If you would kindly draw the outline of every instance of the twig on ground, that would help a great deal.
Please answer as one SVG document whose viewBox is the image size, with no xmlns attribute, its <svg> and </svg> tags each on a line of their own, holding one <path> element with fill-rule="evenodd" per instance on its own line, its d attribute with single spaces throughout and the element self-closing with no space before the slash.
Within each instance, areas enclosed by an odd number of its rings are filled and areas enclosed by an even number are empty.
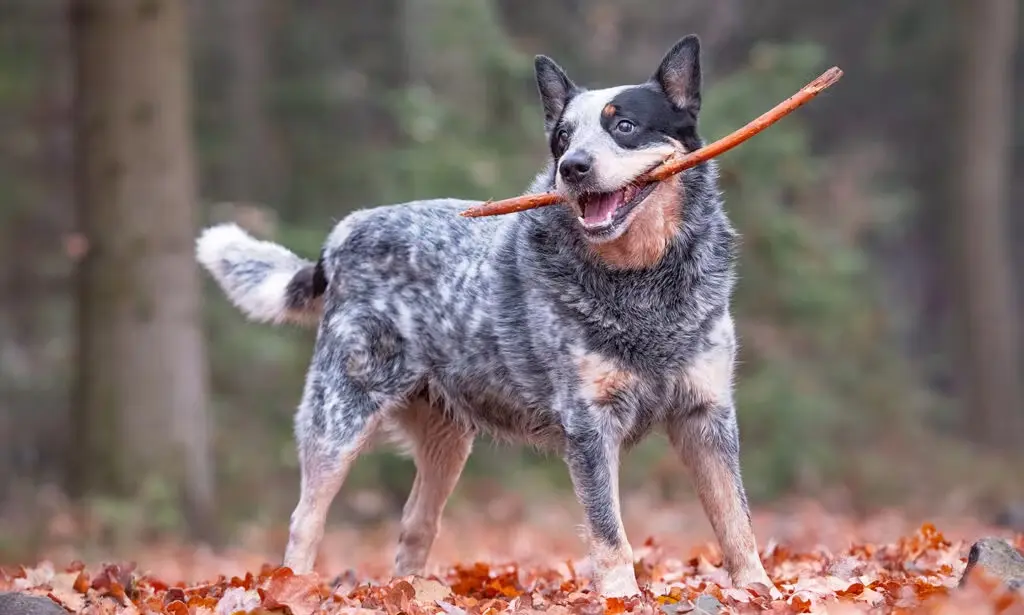
<svg viewBox="0 0 1024 615">
<path fill-rule="evenodd" d="M 807 102 L 838 81 L 844 73 L 837 67 L 832 67 L 793 95 L 770 110 L 736 131 L 704 147 L 681 156 L 672 156 L 658 166 L 636 180 L 638 184 L 662 181 L 719 155 L 733 148 L 762 131 Z M 556 204 L 563 201 L 562 196 L 554 192 L 529 194 L 497 201 L 488 201 L 481 205 L 467 209 L 459 215 L 465 217 L 480 217 L 506 214 Z"/>
</svg>

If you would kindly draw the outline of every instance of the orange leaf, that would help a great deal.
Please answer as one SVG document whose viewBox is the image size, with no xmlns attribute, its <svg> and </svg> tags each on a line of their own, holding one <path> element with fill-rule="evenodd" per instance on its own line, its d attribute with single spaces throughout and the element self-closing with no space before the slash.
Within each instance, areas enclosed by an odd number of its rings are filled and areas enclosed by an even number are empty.
<svg viewBox="0 0 1024 615">
<path fill-rule="evenodd" d="M 73 584 L 73 589 L 78 592 L 83 594 L 86 593 L 89 587 L 89 578 L 83 570 L 78 572 L 78 574 Z"/>
<path fill-rule="evenodd" d="M 625 601 L 621 598 L 612 597 L 607 599 L 607 608 L 606 613 L 613 615 L 618 615 L 627 611 Z"/>
<path fill-rule="evenodd" d="M 797 612 L 800 613 L 809 612 L 811 607 L 811 601 L 803 599 L 799 596 L 793 596 L 790 602 Z"/>
<path fill-rule="evenodd" d="M 183 601 L 176 600 L 165 605 L 164 610 L 168 615 L 190 615 L 189 609 Z"/>
<path fill-rule="evenodd" d="M 52 599 L 60 604 L 72 612 L 79 612 L 85 607 L 85 600 L 84 591 L 79 591 L 75 588 L 82 573 L 68 572 L 55 575 L 50 583 L 51 591 L 49 595 Z"/>
<path fill-rule="evenodd" d="M 270 610 L 279 609 L 288 609 L 294 615 L 312 615 L 322 603 L 324 598 L 317 578 L 315 574 L 301 575 L 295 575 L 289 568 L 283 567 L 273 571 L 262 588 L 262 606 Z"/>
</svg>

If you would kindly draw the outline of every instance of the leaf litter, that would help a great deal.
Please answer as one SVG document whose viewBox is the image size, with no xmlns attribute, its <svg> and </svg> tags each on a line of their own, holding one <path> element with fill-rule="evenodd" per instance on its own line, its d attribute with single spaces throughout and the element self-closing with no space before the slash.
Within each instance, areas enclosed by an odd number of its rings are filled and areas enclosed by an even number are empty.
<svg viewBox="0 0 1024 615">
<path fill-rule="evenodd" d="M 886 544 L 860 543 L 834 553 L 822 548 L 796 550 L 777 543 L 766 544 L 760 555 L 775 586 L 731 587 L 716 546 L 711 543 L 686 559 L 649 538 L 636 552 L 636 571 L 644 592 L 638 597 L 601 599 L 587 575 L 579 573 L 571 561 L 551 565 L 477 562 L 454 565 L 433 576 L 395 578 L 349 576 L 344 582 L 265 564 L 258 571 L 191 584 L 163 581 L 129 563 L 87 567 L 78 561 L 60 570 L 47 560 L 35 566 L 0 570 L 0 591 L 22 591 L 49 598 L 72 613 L 103 614 L 233 615 L 237 613 L 311 615 L 372 613 L 385 615 L 536 613 L 560 614 L 593 613 L 709 614 L 714 613 L 1024 613 L 1024 597 L 980 575 L 964 588 L 956 587 L 966 564 L 967 542 L 949 540 L 929 522 L 914 532 Z M 1024 534 L 1015 538 L 1018 547 L 1024 546 Z"/>
</svg>

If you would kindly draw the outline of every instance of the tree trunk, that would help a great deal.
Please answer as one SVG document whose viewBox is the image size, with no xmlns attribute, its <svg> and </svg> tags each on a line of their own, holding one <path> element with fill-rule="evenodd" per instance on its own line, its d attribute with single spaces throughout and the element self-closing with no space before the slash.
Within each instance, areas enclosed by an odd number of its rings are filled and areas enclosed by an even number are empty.
<svg viewBox="0 0 1024 615">
<path fill-rule="evenodd" d="M 948 158 L 952 183 L 949 225 L 951 258 L 950 289 L 954 297 L 959 337 L 958 354 L 965 428 L 981 444 L 1019 448 L 1022 407 L 1019 380 L 1022 376 L 1017 333 L 1018 320 L 1008 230 L 1008 194 L 1010 174 L 1012 123 L 1012 64 L 1015 48 L 1018 0 L 959 0 L 957 20 L 961 34 L 957 36 L 959 65 L 955 67 L 953 86 L 954 115 L 948 125 L 954 150 Z"/>
<path fill-rule="evenodd" d="M 184 3 L 177 0 L 71 0 L 71 18 L 75 64 L 75 161 L 79 224 L 88 246 L 78 273 L 78 370 L 71 432 L 78 435 L 68 479 L 72 493 L 110 492 L 127 496 L 135 495 L 144 481 L 161 480 L 180 494 L 190 528 L 202 538 L 213 538 L 213 474 L 207 404 L 206 359 L 200 324 L 200 282 L 192 254 L 196 225 L 196 195 L 191 133 L 190 79 Z"/>
<path fill-rule="evenodd" d="M 231 63 L 227 76 L 227 104 L 231 133 L 232 153 L 228 168 L 227 185 L 231 199 L 270 203 L 280 200 L 280 165 L 277 159 L 270 123 L 266 109 L 266 90 L 270 68 L 267 55 L 269 5 L 263 0 L 225 0 L 220 3 L 224 42 Z"/>
</svg>

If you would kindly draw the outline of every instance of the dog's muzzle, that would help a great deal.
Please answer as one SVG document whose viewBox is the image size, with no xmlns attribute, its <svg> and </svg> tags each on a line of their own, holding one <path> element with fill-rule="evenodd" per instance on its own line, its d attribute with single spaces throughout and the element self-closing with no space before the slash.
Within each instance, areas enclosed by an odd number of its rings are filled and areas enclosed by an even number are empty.
<svg viewBox="0 0 1024 615">
<path fill-rule="evenodd" d="M 656 184 L 639 185 L 630 184 L 618 190 L 610 192 L 594 192 L 584 193 L 577 197 L 577 202 L 581 215 L 579 220 L 584 229 L 588 234 L 597 236 L 608 233 L 624 221 L 632 210 L 646 199 L 654 189 Z"/>
</svg>

